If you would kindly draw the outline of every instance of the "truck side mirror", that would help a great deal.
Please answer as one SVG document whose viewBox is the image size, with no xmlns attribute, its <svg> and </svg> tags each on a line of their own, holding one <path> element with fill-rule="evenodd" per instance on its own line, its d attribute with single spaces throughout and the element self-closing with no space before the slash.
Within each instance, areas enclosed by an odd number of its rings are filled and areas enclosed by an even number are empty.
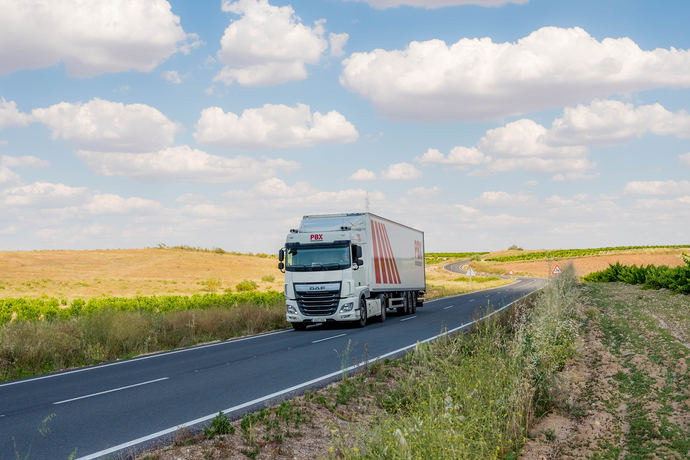
<svg viewBox="0 0 690 460">
<path fill-rule="evenodd" d="M 281 248 L 278 254 L 279 262 L 282 262 L 284 260 L 285 254 L 284 249 Z"/>
<path fill-rule="evenodd" d="M 356 262 L 357 266 L 362 266 L 363 264 L 363 260 L 360 258 L 358 258 Z"/>
<path fill-rule="evenodd" d="M 278 267 L 278 269 L 282 271 L 284 268 L 284 264 L 283 262 L 279 262 Z"/>
<path fill-rule="evenodd" d="M 361 259 L 362 257 L 362 247 L 358 245 L 355 246 L 356 250 L 356 257 L 357 259 Z"/>
</svg>

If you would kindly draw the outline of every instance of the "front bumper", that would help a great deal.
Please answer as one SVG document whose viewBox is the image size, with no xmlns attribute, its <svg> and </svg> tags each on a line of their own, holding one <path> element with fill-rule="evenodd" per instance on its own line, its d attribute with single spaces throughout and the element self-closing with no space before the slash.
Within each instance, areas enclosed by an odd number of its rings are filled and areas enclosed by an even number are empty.
<svg viewBox="0 0 690 460">
<path fill-rule="evenodd" d="M 340 299 L 336 313 L 329 315 L 303 315 L 299 308 L 296 300 L 287 299 L 286 304 L 287 311 L 286 318 L 288 322 L 309 323 L 317 324 L 321 323 L 339 321 L 353 321 L 359 319 L 359 306 L 357 298 L 352 297 L 348 298 Z M 347 311 L 343 311 L 350 303 L 353 307 Z"/>
</svg>

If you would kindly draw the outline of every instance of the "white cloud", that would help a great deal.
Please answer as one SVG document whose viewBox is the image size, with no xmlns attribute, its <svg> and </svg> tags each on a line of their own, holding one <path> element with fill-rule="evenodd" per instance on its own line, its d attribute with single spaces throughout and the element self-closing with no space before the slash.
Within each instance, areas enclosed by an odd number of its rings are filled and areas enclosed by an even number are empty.
<svg viewBox="0 0 690 460">
<path fill-rule="evenodd" d="M 672 48 L 644 51 L 630 38 L 607 38 L 599 41 L 580 28 L 544 27 L 515 42 L 495 43 L 489 38 L 474 39 L 464 38 L 450 45 L 438 39 L 421 42 L 411 42 L 405 50 L 378 50 L 354 53 L 342 62 L 344 66 L 340 81 L 344 87 L 371 100 L 378 110 L 389 117 L 419 120 L 464 120 L 493 119 L 556 107 L 598 97 L 666 87 L 681 88 L 690 87 L 690 51 Z"/>
<path fill-rule="evenodd" d="M 496 7 L 511 3 L 516 4 L 525 4 L 530 0 L 348 0 L 350 1 L 365 2 L 374 8 L 379 9 L 395 8 L 401 6 L 405 6 L 418 7 L 428 9 L 436 9 L 450 6 L 473 5 L 487 7 Z"/>
<path fill-rule="evenodd" d="M 241 0 L 234 2 L 223 0 L 222 11 L 233 13 L 242 16 L 227 27 L 221 40 L 221 48 L 218 53 L 218 58 L 225 66 L 214 79 L 228 85 L 236 82 L 244 86 L 263 86 L 305 79 L 307 75 L 305 64 L 316 64 L 328 47 L 328 43 L 324 36 L 323 20 L 316 21 L 313 27 L 302 24 L 291 6 L 278 7 L 269 4 L 267 0 Z"/>
<path fill-rule="evenodd" d="M 623 191 L 628 194 L 645 195 L 669 195 L 690 194 L 690 181 L 684 180 L 679 181 L 669 180 L 664 181 L 636 181 L 628 182 Z"/>
<path fill-rule="evenodd" d="M 258 160 L 244 156 L 229 158 L 213 155 L 185 145 L 148 153 L 107 153 L 81 150 L 77 152 L 77 156 L 87 163 L 90 169 L 107 176 L 122 176 L 146 180 L 167 181 L 183 181 L 205 183 L 222 183 L 251 182 L 275 175 L 278 170 L 290 171 L 299 168 L 299 163 L 282 159 L 272 159 Z"/>
<path fill-rule="evenodd" d="M 426 187 L 421 186 L 419 187 L 415 187 L 407 191 L 407 195 L 418 197 L 430 197 L 438 195 L 440 193 L 440 189 L 438 186 Z"/>
<path fill-rule="evenodd" d="M 18 110 L 15 101 L 6 101 L 4 97 L 0 99 L 0 130 L 8 126 L 25 126 L 29 124 L 31 120 L 30 115 L 22 113 Z"/>
<path fill-rule="evenodd" d="M 1 163 L 0 164 L 0 185 L 10 185 L 15 184 L 20 182 L 20 176 L 14 172 Z"/>
<path fill-rule="evenodd" d="M 446 157 L 439 150 L 430 148 L 420 157 L 415 158 L 416 162 L 425 165 L 437 163 L 450 165 L 459 170 L 464 170 L 471 166 L 476 166 L 481 164 L 485 159 L 484 154 L 474 147 L 470 148 L 455 146 Z"/>
<path fill-rule="evenodd" d="M 8 74 L 21 69 L 35 69 L 54 66 L 62 62 L 69 75 L 83 77 L 109 72 L 119 72 L 133 70 L 149 72 L 177 51 L 187 52 L 198 43 L 194 34 L 185 34 L 180 24 L 179 17 L 172 13 L 170 4 L 165 0 L 98 0 L 26 1 L 0 0 L 0 28 L 3 32 L 0 36 L 0 74 Z"/>
<path fill-rule="evenodd" d="M 533 195 L 522 192 L 513 194 L 501 191 L 486 191 L 481 194 L 480 197 L 474 200 L 475 203 L 490 206 L 510 206 L 523 205 L 535 201 L 535 197 Z"/>
<path fill-rule="evenodd" d="M 546 204 L 556 208 L 577 206 L 582 204 L 585 199 L 587 198 L 587 194 L 578 194 L 571 197 L 566 197 L 558 195 L 553 195 L 547 198 L 545 201 Z"/>
<path fill-rule="evenodd" d="M 163 207 L 157 202 L 152 200 L 136 197 L 125 198 L 114 194 L 99 194 L 94 195 L 84 207 L 89 213 L 97 215 L 104 214 L 119 214 L 146 213 L 160 210 Z"/>
<path fill-rule="evenodd" d="M 81 187 L 73 187 L 62 184 L 58 184 L 43 182 L 37 182 L 32 184 L 14 187 L 0 192 L 0 201 L 9 206 L 61 207 L 80 204 L 88 198 L 88 189 Z"/>
<path fill-rule="evenodd" d="M 96 98 L 86 103 L 72 103 L 62 102 L 46 108 L 33 109 L 32 114 L 35 120 L 46 124 L 51 131 L 54 139 L 61 138 L 74 143 L 77 147 L 102 151 L 146 151 L 168 146 L 173 143 L 175 134 L 180 127 L 156 109 L 144 104 L 125 104 Z"/>
<path fill-rule="evenodd" d="M 386 169 L 381 172 L 381 178 L 388 180 L 408 180 L 417 179 L 422 176 L 422 172 L 413 165 L 409 163 L 403 162 L 392 164 Z"/>
<path fill-rule="evenodd" d="M 659 135 L 671 135 L 682 138 L 690 138 L 690 114 L 684 111 L 672 113 L 659 104 L 644 105 L 636 107 L 632 104 L 611 100 L 596 100 L 588 105 L 579 105 L 575 107 L 566 107 L 562 117 L 555 119 L 548 134 L 548 142 L 557 145 L 574 145 L 619 144 L 641 137 L 647 133 Z"/>
<path fill-rule="evenodd" d="M 348 178 L 351 180 L 356 181 L 371 181 L 376 180 L 376 174 L 372 171 L 368 170 L 364 168 L 360 168 Z"/>
<path fill-rule="evenodd" d="M 181 84 L 186 75 L 180 75 L 178 71 L 174 70 L 167 70 L 169 71 L 164 71 L 161 73 L 161 77 L 171 83 L 176 84 Z"/>
<path fill-rule="evenodd" d="M 680 161 L 686 165 L 686 166 L 690 167 L 690 152 L 688 153 L 682 154 L 678 156 Z"/>
<path fill-rule="evenodd" d="M 0 165 L 8 167 L 37 167 L 41 168 L 51 166 L 49 161 L 40 159 L 34 156 L 12 156 L 2 155 L 0 158 Z"/>
<path fill-rule="evenodd" d="M 318 112 L 312 113 L 308 105 L 298 104 L 294 107 L 283 105 L 265 104 L 262 108 L 245 109 L 239 116 L 231 112 L 225 112 L 219 107 L 212 107 L 204 109 L 196 126 L 194 136 L 198 143 L 233 148 L 284 148 L 307 147 L 327 143 L 353 143 L 358 137 L 357 129 L 338 111 L 331 111 L 325 114 Z"/>
<path fill-rule="evenodd" d="M 340 57 L 344 55 L 344 48 L 349 38 L 349 34 L 345 33 L 329 33 L 329 38 L 330 52 L 331 56 Z"/>
</svg>

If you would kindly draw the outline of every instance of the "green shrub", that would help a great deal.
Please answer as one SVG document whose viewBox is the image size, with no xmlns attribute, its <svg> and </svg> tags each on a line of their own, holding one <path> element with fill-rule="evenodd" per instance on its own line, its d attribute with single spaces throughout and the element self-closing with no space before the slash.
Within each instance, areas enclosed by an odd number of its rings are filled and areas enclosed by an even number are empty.
<svg viewBox="0 0 690 460">
<path fill-rule="evenodd" d="M 258 286 L 256 282 L 252 280 L 246 280 L 242 281 L 236 285 L 236 290 L 239 292 L 248 292 L 256 290 Z"/>
<path fill-rule="evenodd" d="M 486 261 L 507 262 L 526 260 L 559 259 L 580 257 L 612 252 L 640 249 L 663 248 L 673 249 L 690 247 L 690 245 L 657 245 L 655 246 L 632 246 L 610 247 L 582 249 L 562 249 L 547 251 L 539 251 L 513 255 L 500 256 L 487 258 Z"/>
<path fill-rule="evenodd" d="M 641 266 L 625 266 L 619 263 L 609 265 L 607 269 L 586 275 L 583 280 L 587 282 L 614 282 L 619 281 L 631 284 L 638 284 L 642 285 L 646 288 L 655 289 L 667 288 L 677 293 L 690 294 L 690 257 L 684 253 L 683 258 L 686 264 L 672 268 L 665 266 L 659 266 L 649 265 L 645 267 Z"/>
<path fill-rule="evenodd" d="M 262 281 L 271 283 L 275 281 L 275 276 L 271 274 L 267 275 L 262 276 Z"/>
</svg>

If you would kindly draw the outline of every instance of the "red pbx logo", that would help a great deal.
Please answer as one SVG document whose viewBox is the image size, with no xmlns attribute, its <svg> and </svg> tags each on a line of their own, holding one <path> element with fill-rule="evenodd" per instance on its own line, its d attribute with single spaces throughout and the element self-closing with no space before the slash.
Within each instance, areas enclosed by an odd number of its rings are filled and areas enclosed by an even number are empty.
<svg viewBox="0 0 690 460">
<path fill-rule="evenodd" d="M 400 284 L 401 282 L 396 262 L 392 250 L 386 227 L 383 223 L 372 221 L 371 224 L 374 259 L 374 263 L 376 282 L 386 284 Z"/>
<path fill-rule="evenodd" d="M 311 234 L 310 237 L 310 241 L 323 240 L 323 234 Z"/>
<path fill-rule="evenodd" d="M 422 242 L 420 241 L 415 239 L 414 243 L 415 259 L 423 259 Z"/>
</svg>

